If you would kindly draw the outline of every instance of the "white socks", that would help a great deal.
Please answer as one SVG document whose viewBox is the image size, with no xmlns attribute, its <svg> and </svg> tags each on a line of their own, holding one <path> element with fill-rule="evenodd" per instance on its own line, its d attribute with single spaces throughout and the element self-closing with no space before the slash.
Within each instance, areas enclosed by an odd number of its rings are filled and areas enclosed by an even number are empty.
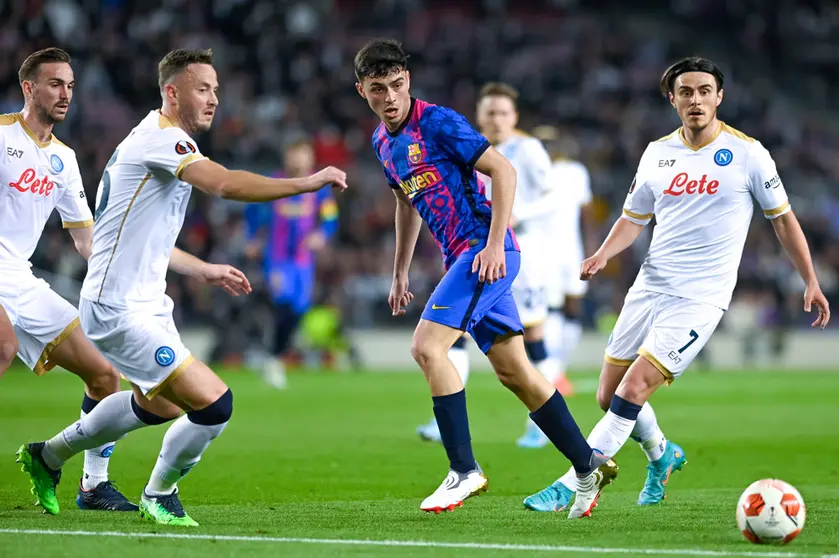
<svg viewBox="0 0 839 558">
<path fill-rule="evenodd" d="M 168 495 L 175 491 L 178 481 L 199 462 L 203 453 L 209 445 L 226 427 L 227 422 L 216 425 L 201 425 L 191 422 L 188 416 L 184 414 L 169 427 L 164 437 L 160 454 L 144 492 L 150 496 Z"/>
<path fill-rule="evenodd" d="M 470 369 L 470 365 L 468 351 L 466 348 L 455 347 L 451 347 L 448 352 L 448 357 L 456 369 L 464 387 L 466 386 L 468 380 Z"/>
<path fill-rule="evenodd" d="M 109 443 L 119 439 L 128 433 L 146 425 L 134 413 L 131 406 L 133 395 L 132 391 L 122 391 L 102 399 L 93 411 L 46 442 L 42 455 L 47 466 L 53 469 L 60 469 L 66 461 L 79 452 Z"/>
<path fill-rule="evenodd" d="M 85 490 L 90 490 L 94 488 L 99 484 L 108 480 L 108 469 L 109 461 L 115 445 L 112 441 L 93 449 L 85 450 L 83 474 L 82 479 L 82 488 Z M 81 417 L 82 419 L 88 414 L 81 410 Z"/>
<path fill-rule="evenodd" d="M 652 408 L 649 403 L 645 403 L 638 415 L 635 426 L 632 432 L 631 437 L 638 442 L 650 462 L 656 461 L 663 456 L 666 446 L 666 439 L 663 433 L 658 426 L 656 416 Z"/>
<path fill-rule="evenodd" d="M 595 426 L 587 439 L 591 447 L 598 450 L 607 456 L 614 457 L 628 439 L 636 422 L 619 416 L 608 410 L 605 415 Z M 568 488 L 574 490 L 576 486 L 576 473 L 573 467 L 558 480 Z"/>
<path fill-rule="evenodd" d="M 559 312 L 551 311 L 548 315 L 543 326 L 545 346 L 549 357 L 557 361 L 561 370 L 565 363 L 563 356 L 563 317 Z"/>
</svg>

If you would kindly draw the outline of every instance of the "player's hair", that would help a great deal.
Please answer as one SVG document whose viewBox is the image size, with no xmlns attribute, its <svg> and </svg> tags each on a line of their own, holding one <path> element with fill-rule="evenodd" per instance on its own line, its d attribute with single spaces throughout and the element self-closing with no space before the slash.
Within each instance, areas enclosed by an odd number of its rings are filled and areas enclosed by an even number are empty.
<svg viewBox="0 0 839 558">
<path fill-rule="evenodd" d="M 55 47 L 45 48 L 31 54 L 25 59 L 20 68 L 18 74 L 20 82 L 33 80 L 37 75 L 42 64 L 59 62 L 64 63 L 70 63 L 71 59 L 70 55 L 62 49 Z"/>
<path fill-rule="evenodd" d="M 482 87 L 479 93 L 479 101 L 487 97 L 504 97 L 508 98 L 512 101 L 514 108 L 517 109 L 519 94 L 518 90 L 511 85 L 501 82 L 489 82 Z"/>
<path fill-rule="evenodd" d="M 158 65 L 158 82 L 161 89 L 174 78 L 185 70 L 190 64 L 213 64 L 213 54 L 212 49 L 177 49 L 171 51 L 165 55 Z"/>
<path fill-rule="evenodd" d="M 299 148 L 305 147 L 314 148 L 313 142 L 311 138 L 307 136 L 301 136 L 291 141 L 285 145 L 284 150 L 286 153 Z"/>
<path fill-rule="evenodd" d="M 724 80 L 724 76 L 719 66 L 709 59 L 697 56 L 683 58 L 672 65 L 663 73 L 660 83 L 660 92 L 666 97 L 673 92 L 675 81 L 680 75 L 689 72 L 701 72 L 711 74 L 715 79 L 718 91 L 722 89 Z"/>
<path fill-rule="evenodd" d="M 406 69 L 409 56 L 405 52 L 400 42 L 394 39 L 377 39 L 369 42 L 359 50 L 354 59 L 354 69 L 357 80 L 361 82 L 364 77 L 377 78 L 385 77 Z"/>
</svg>

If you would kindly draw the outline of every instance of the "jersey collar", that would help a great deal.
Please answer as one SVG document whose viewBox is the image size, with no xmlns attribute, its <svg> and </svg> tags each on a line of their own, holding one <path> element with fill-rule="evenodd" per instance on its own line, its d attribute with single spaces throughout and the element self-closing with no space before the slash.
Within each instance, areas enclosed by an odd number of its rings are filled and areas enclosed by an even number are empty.
<svg viewBox="0 0 839 558">
<path fill-rule="evenodd" d="M 45 142 L 40 141 L 33 131 L 28 127 L 23 117 L 22 113 L 15 113 L 14 116 L 17 121 L 20 125 L 24 132 L 35 142 L 38 147 L 43 148 L 48 147 L 51 143 L 54 137 L 51 133 L 47 141 Z"/>
<path fill-rule="evenodd" d="M 685 146 L 693 151 L 698 151 L 714 142 L 719 136 L 723 130 L 725 125 L 722 121 L 718 121 L 718 127 L 716 131 L 711 138 L 699 146 L 695 146 L 691 144 L 685 139 L 684 134 L 684 128 L 682 127 L 679 128 L 678 133 L 679 138 Z"/>
</svg>

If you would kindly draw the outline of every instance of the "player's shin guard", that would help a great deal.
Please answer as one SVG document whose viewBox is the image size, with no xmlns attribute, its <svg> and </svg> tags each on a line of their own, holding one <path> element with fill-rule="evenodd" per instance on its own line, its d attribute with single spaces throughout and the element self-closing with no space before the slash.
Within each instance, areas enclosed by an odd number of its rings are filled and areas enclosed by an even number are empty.
<svg viewBox="0 0 839 558">
<path fill-rule="evenodd" d="M 460 337 L 448 351 L 448 356 L 460 376 L 463 386 L 465 387 L 468 380 L 470 369 L 470 365 L 468 352 L 466 348 L 466 341 L 464 337 Z"/>
<path fill-rule="evenodd" d="M 442 442 L 450 462 L 450 468 L 458 473 L 465 474 L 478 468 L 472 450 L 466 406 L 465 389 L 453 394 L 432 397 L 434 405 L 433 409 L 441 435 Z"/>
<path fill-rule="evenodd" d="M 95 448 L 85 450 L 84 461 L 83 475 L 81 483 L 83 489 L 88 490 L 95 488 L 100 483 L 108 480 L 108 468 L 110 457 L 115 446 L 112 441 Z M 85 393 L 81 408 L 81 418 L 92 412 L 99 402 L 91 398 Z"/>
<path fill-rule="evenodd" d="M 544 405 L 530 414 L 531 418 L 559 451 L 570 460 L 577 474 L 589 474 L 592 469 L 592 449 L 586 441 L 569 411 L 565 402 L 559 392 L 555 391 Z"/>
<path fill-rule="evenodd" d="M 232 414 L 233 406 L 232 392 L 228 389 L 217 401 L 201 410 L 189 412 L 174 422 L 166 432 L 158 458 L 145 491 L 150 496 L 158 496 L 171 494 L 175 491 L 178 481 L 192 469 L 200 460 L 203 453 L 214 439 L 224 430 Z"/>
<path fill-rule="evenodd" d="M 665 451 L 667 442 L 665 436 L 658 426 L 656 416 L 652 408 L 649 403 L 645 403 L 642 407 L 637 417 L 636 422 L 631 434 L 632 439 L 638 442 L 650 462 L 656 461 L 661 458 Z"/>
<path fill-rule="evenodd" d="M 88 414 L 77 422 L 69 426 L 46 443 L 43 452 L 43 459 L 50 468 L 57 470 L 75 454 L 119 439 L 132 431 L 148 425 L 169 420 L 140 409 L 133 400 L 133 393 L 129 391 L 122 391 L 105 398 Z M 141 410 L 150 419 L 159 422 L 144 422 L 143 418 L 136 413 L 133 407 Z"/>
</svg>

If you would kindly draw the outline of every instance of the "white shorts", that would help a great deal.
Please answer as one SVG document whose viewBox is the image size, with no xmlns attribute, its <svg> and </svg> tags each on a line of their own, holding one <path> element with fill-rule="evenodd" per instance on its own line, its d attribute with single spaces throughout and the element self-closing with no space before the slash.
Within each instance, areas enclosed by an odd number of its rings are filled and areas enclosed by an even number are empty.
<svg viewBox="0 0 839 558">
<path fill-rule="evenodd" d="M 74 306 L 52 290 L 47 282 L 34 276 L 29 270 L 12 272 L 1 270 L 0 275 L 0 305 L 5 311 L 14 329 L 18 344 L 18 357 L 38 375 L 43 375 L 55 365 L 49 361 L 50 352 L 69 336 L 72 331 L 79 325 L 78 311 Z"/>
<path fill-rule="evenodd" d="M 556 258 L 554 268 L 557 272 L 549 274 L 550 279 L 548 287 L 548 303 L 551 308 L 560 308 L 564 306 L 565 297 L 582 297 L 586 294 L 588 286 L 588 282 L 580 279 L 580 271 L 582 260 L 571 256 L 563 255 L 558 258 Z"/>
<path fill-rule="evenodd" d="M 526 327 L 530 327 L 541 324 L 547 317 L 548 310 L 546 282 L 548 270 L 543 257 L 543 247 L 539 246 L 540 240 L 538 236 L 521 235 L 517 239 L 521 252 L 521 262 L 519 271 L 512 285 L 512 293 L 517 306 L 522 324 Z"/>
<path fill-rule="evenodd" d="M 629 291 L 607 346 L 605 361 L 621 366 L 629 366 L 638 354 L 646 357 L 665 377 L 668 384 L 681 375 L 705 345 L 721 320 L 724 310 L 711 304 L 650 291 Z"/>
<path fill-rule="evenodd" d="M 87 336 L 96 347 L 121 373 L 126 380 L 138 386 L 149 400 L 154 397 L 194 361 L 190 351 L 183 345 L 172 317 L 173 302 L 169 297 L 165 297 L 165 303 L 156 308 L 129 309 L 112 307 L 82 298 L 79 307 L 82 328 Z"/>
</svg>

